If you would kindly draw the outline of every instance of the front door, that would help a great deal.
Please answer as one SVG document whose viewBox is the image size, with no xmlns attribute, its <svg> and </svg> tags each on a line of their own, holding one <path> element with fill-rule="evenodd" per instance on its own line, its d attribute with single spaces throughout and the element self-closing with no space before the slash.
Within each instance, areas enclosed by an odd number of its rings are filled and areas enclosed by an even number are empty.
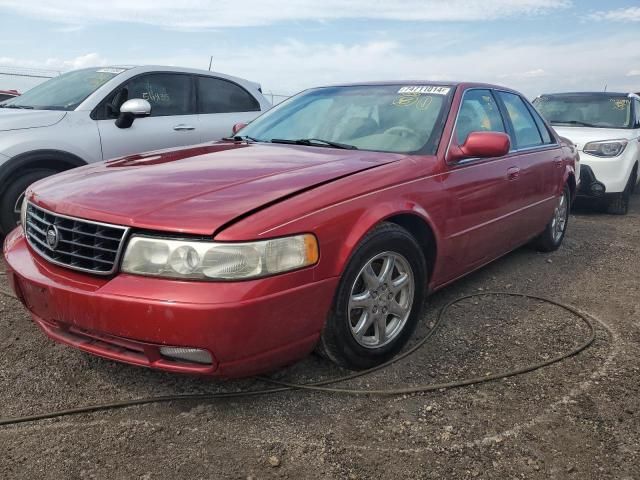
<svg viewBox="0 0 640 480">
<path fill-rule="evenodd" d="M 448 281 L 507 252 L 513 245 L 512 239 L 515 223 L 513 212 L 513 203 L 518 196 L 519 182 L 518 160 L 512 155 L 498 158 L 467 159 L 454 163 L 448 164 L 448 172 L 444 177 L 444 189 L 450 192 L 455 214 L 447 221 L 445 234 L 448 246 L 447 250 L 454 257 L 447 259 L 448 265 L 457 266 L 446 273 Z M 491 91 L 484 89 L 472 89 L 465 92 L 456 121 L 456 128 L 452 142 L 458 145 L 464 144 L 469 133 L 476 131 L 490 131 L 507 132 L 496 100 Z"/>
<path fill-rule="evenodd" d="M 112 108 L 116 111 L 111 118 L 97 121 L 101 140 L 103 159 L 110 159 L 116 157 L 159 149 L 197 144 L 200 140 L 198 117 L 196 113 L 192 75 L 173 73 L 149 73 L 135 77 L 112 93 L 108 101 L 117 104 Z M 147 100 L 151 105 L 151 113 L 149 117 L 135 119 L 130 128 L 119 128 L 114 124 L 118 109 L 125 100 L 139 98 Z"/>
</svg>

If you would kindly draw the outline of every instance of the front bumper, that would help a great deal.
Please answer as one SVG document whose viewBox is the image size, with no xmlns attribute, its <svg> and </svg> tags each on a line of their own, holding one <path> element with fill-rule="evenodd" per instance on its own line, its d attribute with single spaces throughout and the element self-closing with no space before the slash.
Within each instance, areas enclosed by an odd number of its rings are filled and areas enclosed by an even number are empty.
<svg viewBox="0 0 640 480">
<path fill-rule="evenodd" d="M 176 372 L 232 377 L 246 376 L 269 371 L 303 358 L 314 348 L 330 308 L 338 278 L 315 280 L 313 268 L 253 281 L 220 283 L 175 281 L 121 274 L 109 279 L 78 273 L 50 264 L 32 252 L 18 228 L 7 237 L 4 248 L 11 287 L 47 335 L 55 340 L 103 357 L 132 364 Z M 161 355 L 158 348 L 169 345 L 203 349 L 212 354 L 213 364 L 207 365 L 170 359 Z"/>
<path fill-rule="evenodd" d="M 629 145 L 620 156 L 612 158 L 600 158 L 580 151 L 581 165 L 581 180 L 585 179 L 583 178 L 582 170 L 590 169 L 595 179 L 604 185 L 607 193 L 618 193 L 624 191 L 635 162 L 634 150 Z M 582 195 L 589 186 L 583 183 L 581 186 Z"/>
<path fill-rule="evenodd" d="M 594 197 L 598 198 L 604 196 L 606 192 L 606 186 L 600 181 L 596 177 L 592 169 L 586 165 L 582 165 L 580 171 L 580 184 L 578 190 L 578 195 L 581 196 Z"/>
</svg>

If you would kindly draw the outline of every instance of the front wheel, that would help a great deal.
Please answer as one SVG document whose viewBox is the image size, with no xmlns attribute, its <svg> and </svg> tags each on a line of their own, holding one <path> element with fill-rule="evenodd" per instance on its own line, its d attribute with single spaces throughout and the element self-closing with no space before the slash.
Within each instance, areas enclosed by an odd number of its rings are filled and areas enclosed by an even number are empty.
<svg viewBox="0 0 640 480">
<path fill-rule="evenodd" d="M 7 187 L 0 199 L 0 228 L 6 235 L 20 223 L 20 211 L 25 192 L 28 187 L 35 182 L 59 172 L 49 169 L 34 169 L 25 171 L 18 177 L 13 179 L 11 184 Z"/>
<path fill-rule="evenodd" d="M 569 188 L 565 184 L 562 194 L 558 199 L 554 211 L 553 215 L 542 234 L 534 240 L 534 245 L 539 251 L 546 252 L 556 251 L 560 246 L 565 236 L 569 217 L 570 192 Z"/>
<path fill-rule="evenodd" d="M 631 196 L 636 187 L 637 173 L 635 167 L 630 176 L 623 192 L 612 195 L 608 201 L 607 208 L 608 213 L 616 215 L 625 215 L 628 213 Z"/>
<path fill-rule="evenodd" d="M 390 359 L 405 345 L 410 338 L 420 317 L 426 289 L 426 261 L 420 246 L 409 232 L 395 224 L 385 223 L 377 227 L 367 235 L 356 249 L 349 262 L 338 287 L 332 310 L 322 333 L 318 349 L 322 354 L 342 367 L 353 369 L 364 369 L 373 367 Z"/>
</svg>

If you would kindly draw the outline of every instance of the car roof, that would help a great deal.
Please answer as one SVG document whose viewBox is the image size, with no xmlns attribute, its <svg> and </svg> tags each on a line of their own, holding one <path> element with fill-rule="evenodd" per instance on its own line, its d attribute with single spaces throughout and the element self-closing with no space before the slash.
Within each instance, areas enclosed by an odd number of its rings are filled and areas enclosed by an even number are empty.
<svg viewBox="0 0 640 480">
<path fill-rule="evenodd" d="M 114 66 L 110 68 L 122 68 L 128 70 L 135 70 L 141 73 L 152 71 L 161 71 L 186 73 L 209 76 L 213 76 L 236 81 L 238 83 L 253 85 L 256 89 L 260 89 L 260 84 L 254 81 L 220 72 L 200 69 L 161 65 L 139 65 L 137 66 Z"/>
<path fill-rule="evenodd" d="M 516 93 L 520 93 L 515 90 L 504 86 L 492 84 L 477 82 L 449 81 L 414 80 L 413 80 L 391 80 L 387 81 L 378 81 L 358 82 L 334 84 L 322 86 L 318 88 L 335 87 L 368 86 L 402 85 L 413 86 L 423 85 L 428 86 L 460 87 L 467 88 L 486 88 L 509 91 Z"/>
<path fill-rule="evenodd" d="M 636 97 L 637 95 L 633 93 L 625 92 L 606 92 L 600 91 L 592 92 L 587 91 L 583 92 L 563 92 L 547 94 L 541 94 L 540 97 L 545 96 L 543 97 L 565 96 L 563 97 L 572 96 L 584 96 L 588 95 L 593 96 L 612 97 L 629 96 Z"/>
</svg>

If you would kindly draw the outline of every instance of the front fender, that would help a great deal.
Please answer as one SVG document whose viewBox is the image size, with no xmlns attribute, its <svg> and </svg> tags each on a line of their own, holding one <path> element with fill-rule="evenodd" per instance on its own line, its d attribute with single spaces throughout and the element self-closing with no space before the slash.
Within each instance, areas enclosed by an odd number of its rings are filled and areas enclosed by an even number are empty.
<svg viewBox="0 0 640 480">
<path fill-rule="evenodd" d="M 368 233 L 381 223 L 402 215 L 411 215 L 420 219 L 432 233 L 436 251 L 441 239 L 441 234 L 436 227 L 428 212 L 419 205 L 414 202 L 400 199 L 395 199 L 373 204 L 359 216 L 353 226 L 345 237 L 342 246 L 335 257 L 332 267 L 333 273 L 338 276 L 342 274 L 355 248 L 364 238 Z"/>
</svg>

